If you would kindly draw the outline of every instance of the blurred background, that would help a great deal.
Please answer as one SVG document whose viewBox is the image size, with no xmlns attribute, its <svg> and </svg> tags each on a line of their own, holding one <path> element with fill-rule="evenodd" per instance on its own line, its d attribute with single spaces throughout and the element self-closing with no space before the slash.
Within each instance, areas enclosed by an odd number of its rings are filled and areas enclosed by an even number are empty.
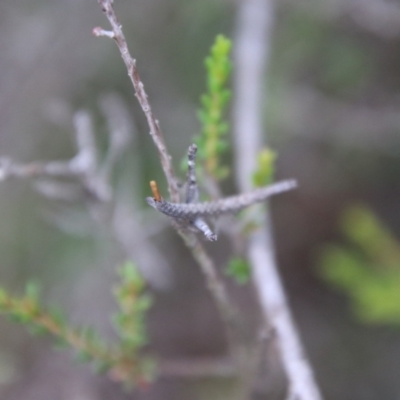
<svg viewBox="0 0 400 400">
<path fill-rule="evenodd" d="M 301 186 L 296 193 L 271 201 L 278 262 L 293 313 L 325 399 L 400 399 L 400 246 L 396 238 L 400 235 L 400 187 L 396 177 L 400 170 L 400 3 L 394 0 L 280 0 L 275 6 L 273 34 L 265 87 L 265 135 L 268 145 L 278 152 L 277 178 L 296 178 Z M 76 154 L 73 120 L 73 113 L 84 108 L 92 114 L 100 150 L 104 153 L 108 141 L 104 101 L 119 105 L 131 136 L 129 147 L 115 169 L 114 183 L 121 200 L 118 210 L 138 217 L 116 239 L 84 203 L 46 199 L 28 180 L 11 179 L 0 183 L 0 283 L 12 293 L 20 294 L 28 280 L 40 281 L 44 301 L 63 309 L 74 323 L 91 323 L 112 341 L 114 333 L 109 319 L 115 307 L 112 295 L 116 268 L 130 253 L 139 264 L 151 266 L 144 273 L 154 291 L 155 304 L 149 315 L 149 333 L 154 351 L 166 358 L 223 355 L 226 349 L 224 332 L 200 272 L 174 231 L 145 205 L 149 179 L 156 179 L 167 193 L 157 155 L 148 135 L 148 129 L 114 42 L 92 36 L 93 26 L 109 27 L 96 1 L 75 0 L 53 1 L 1 0 L 0 11 L 0 154 L 23 164 L 36 160 L 70 159 Z M 205 91 L 204 59 L 217 33 L 235 37 L 237 4 L 231 0 L 116 0 L 115 6 L 170 151 L 177 167 L 200 127 L 196 116 L 200 95 Z M 146 393 L 128 394 L 105 377 L 93 376 L 88 366 L 75 363 L 70 353 L 53 351 L 51 339 L 31 337 L 24 327 L 0 318 L 0 399 L 9 399 L 181 399 L 212 398 L 208 383 L 163 378 Z M 229 283 L 241 306 L 251 314 L 251 289 Z M 217 246 L 209 246 L 222 271 L 228 249 L 223 237 Z M 236 192 L 232 178 L 225 183 L 226 193 Z M 278 390 L 267 399 L 280 398 Z"/>
</svg>

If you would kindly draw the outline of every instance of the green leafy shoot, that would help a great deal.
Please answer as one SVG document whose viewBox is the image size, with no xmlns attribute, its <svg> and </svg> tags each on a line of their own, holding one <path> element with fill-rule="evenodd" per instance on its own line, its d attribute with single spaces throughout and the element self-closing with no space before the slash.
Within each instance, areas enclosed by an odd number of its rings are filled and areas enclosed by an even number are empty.
<svg viewBox="0 0 400 400">
<path fill-rule="evenodd" d="M 365 252 L 365 254 L 371 261 L 375 261 L 381 265 L 385 270 L 392 269 L 396 270 L 400 263 L 400 249 L 398 240 L 393 235 L 390 231 L 373 213 L 369 208 L 361 205 L 357 205 L 347 209 L 343 214 L 340 223 L 340 228 L 347 238 Z"/>
<path fill-rule="evenodd" d="M 264 148 L 259 152 L 257 160 L 257 170 L 253 174 L 253 185 L 256 187 L 262 187 L 267 185 L 273 182 L 275 170 L 275 163 L 277 156 L 275 152 L 268 148 Z"/>
<path fill-rule="evenodd" d="M 21 297 L 14 297 L 7 293 L 4 289 L 0 288 L 0 312 L 6 314 L 12 321 L 24 324 L 33 334 L 52 334 L 65 348 L 68 345 L 72 347 L 77 351 L 79 359 L 84 359 L 89 361 L 100 360 L 109 362 L 113 361 L 113 357 L 108 351 L 105 345 L 91 329 L 87 328 L 80 328 L 78 329 L 69 327 L 64 316 L 59 312 L 54 312 L 45 311 L 39 301 L 39 293 L 38 286 L 32 283 L 28 283 L 26 290 L 25 295 Z"/>
<path fill-rule="evenodd" d="M 135 351 L 146 344 L 148 339 L 146 334 L 145 323 L 146 312 L 150 307 L 152 303 L 151 297 L 148 294 L 144 293 L 145 283 L 143 279 L 135 268 L 132 263 L 127 262 L 119 271 L 121 282 L 114 292 L 119 307 L 119 311 L 114 318 L 114 322 L 122 343 L 127 351 Z"/>
<path fill-rule="evenodd" d="M 210 54 L 205 60 L 205 64 L 207 72 L 207 92 L 201 96 L 201 108 L 198 113 L 198 116 L 202 126 L 200 135 L 194 140 L 198 146 L 198 158 L 204 170 L 208 175 L 216 180 L 224 179 L 229 173 L 229 169 L 220 165 L 220 158 L 226 151 L 228 147 L 228 143 L 226 136 L 229 127 L 228 123 L 224 120 L 224 114 L 228 103 L 231 97 L 231 92 L 226 86 L 231 71 L 232 65 L 229 57 L 232 45 L 231 41 L 222 35 L 218 35 L 211 49 Z"/>
<path fill-rule="evenodd" d="M 29 331 L 35 334 L 50 334 L 56 338 L 57 348 L 64 349 L 70 347 L 76 351 L 77 359 L 82 362 L 91 362 L 97 372 L 107 372 L 114 380 L 122 382 L 129 388 L 137 386 L 144 387 L 153 379 L 155 370 L 154 360 L 149 357 L 142 356 L 139 352 L 147 342 L 144 320 L 146 312 L 152 303 L 150 297 L 144 293 L 145 283 L 134 266 L 130 263 L 126 263 L 120 270 L 121 284 L 117 287 L 115 292 L 120 310 L 115 317 L 115 322 L 120 339 L 117 343 L 108 344 L 101 339 L 97 331 L 90 327 L 71 327 L 64 316 L 58 311 L 48 311 L 40 304 L 38 285 L 31 283 L 27 285 L 25 293 L 21 298 L 10 295 L 5 289 L 0 288 L 0 313 L 6 314 L 12 321 L 21 323 L 27 327 Z"/>
<path fill-rule="evenodd" d="M 319 263 L 319 271 L 322 277 L 348 295 L 353 309 L 356 315 L 361 321 L 369 323 L 387 323 L 400 325 L 400 244 L 383 223 L 375 216 L 371 210 L 361 204 L 348 208 L 343 214 L 340 223 L 341 232 L 348 242 L 346 246 L 330 244 L 321 249 Z"/>
<path fill-rule="evenodd" d="M 123 378 L 128 382 L 135 381 L 140 366 L 140 372 L 139 376 L 147 378 L 143 381 L 151 380 L 154 375 L 154 362 L 149 358 L 142 357 L 139 353 L 142 347 L 146 345 L 148 341 L 146 330 L 145 321 L 148 309 L 152 306 L 152 298 L 145 292 L 146 286 L 145 282 L 135 266 L 131 262 L 127 262 L 119 269 L 119 274 L 121 281 L 114 291 L 114 295 L 120 309 L 114 317 L 114 323 L 120 338 L 118 349 L 118 353 L 123 357 L 129 357 L 128 363 L 134 361 L 136 367 L 130 370 L 131 375 L 129 379 Z"/>
<path fill-rule="evenodd" d="M 235 280 L 237 284 L 242 285 L 248 283 L 250 278 L 251 270 L 249 263 L 244 259 L 239 257 L 235 257 L 230 260 L 226 269 L 225 274 Z"/>
</svg>

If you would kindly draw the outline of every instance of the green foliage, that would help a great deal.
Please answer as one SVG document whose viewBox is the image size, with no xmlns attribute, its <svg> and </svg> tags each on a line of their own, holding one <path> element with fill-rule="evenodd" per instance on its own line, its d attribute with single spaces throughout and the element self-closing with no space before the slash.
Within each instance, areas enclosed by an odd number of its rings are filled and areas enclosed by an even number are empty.
<svg viewBox="0 0 400 400">
<path fill-rule="evenodd" d="M 114 379 L 122 382 L 129 387 L 146 385 L 154 375 L 155 367 L 154 360 L 140 354 L 142 348 L 147 342 L 147 337 L 145 333 L 145 315 L 151 304 L 151 298 L 144 293 L 145 283 L 132 263 L 126 263 L 120 270 L 121 283 L 115 290 L 116 298 L 120 309 L 115 317 L 115 321 L 120 340 L 114 344 L 108 344 L 103 341 L 97 331 L 90 327 L 75 328 L 70 326 L 63 315 L 58 311 L 45 311 L 39 300 L 39 290 L 37 284 L 29 283 L 23 296 L 19 298 L 8 294 L 4 289 L 0 288 L 0 312 L 6 314 L 13 321 L 24 324 L 34 334 L 52 334 L 56 339 L 58 348 L 72 347 L 76 352 L 77 359 L 81 362 L 92 362 L 96 371 L 101 372 L 108 372 Z"/>
<path fill-rule="evenodd" d="M 253 175 L 253 185 L 256 187 L 260 187 L 265 186 L 272 183 L 274 177 L 275 167 L 275 162 L 277 155 L 275 152 L 268 148 L 264 148 L 259 152 L 257 161 L 258 161 L 257 169 Z"/>
<path fill-rule="evenodd" d="M 346 293 L 350 298 L 352 306 L 358 318 L 364 322 L 373 323 L 381 323 L 400 324 L 400 244 L 390 232 L 374 214 L 366 206 L 358 205 L 345 210 L 340 223 L 341 232 L 351 245 L 342 246 L 330 244 L 323 248 L 320 255 L 320 273 L 326 280 Z"/>
<path fill-rule="evenodd" d="M 114 322 L 121 340 L 121 345 L 124 351 L 130 352 L 136 350 L 147 343 L 147 337 L 145 327 L 145 316 L 152 303 L 152 299 L 148 294 L 144 293 L 145 286 L 145 282 L 132 263 L 128 262 L 120 269 L 119 274 L 121 278 L 121 284 L 116 288 L 114 293 L 120 309 L 114 318 Z"/>
<path fill-rule="evenodd" d="M 230 74 L 232 66 L 229 57 L 232 44 L 230 40 L 226 38 L 222 35 L 218 35 L 205 62 L 207 73 L 207 91 L 201 98 L 201 108 L 198 113 L 199 118 L 202 125 L 201 134 L 195 139 L 198 146 L 198 157 L 206 173 L 217 180 L 225 178 L 229 172 L 228 168 L 220 166 L 220 156 L 228 149 L 228 143 L 225 136 L 229 128 L 228 124 L 223 118 L 226 107 L 231 97 L 231 91 L 225 87 Z"/>
<path fill-rule="evenodd" d="M 241 285 L 245 284 L 249 281 L 251 272 L 251 268 L 247 260 L 243 259 L 239 257 L 237 257 L 230 260 L 225 272 L 229 276 L 235 280 L 237 284 Z"/>
</svg>

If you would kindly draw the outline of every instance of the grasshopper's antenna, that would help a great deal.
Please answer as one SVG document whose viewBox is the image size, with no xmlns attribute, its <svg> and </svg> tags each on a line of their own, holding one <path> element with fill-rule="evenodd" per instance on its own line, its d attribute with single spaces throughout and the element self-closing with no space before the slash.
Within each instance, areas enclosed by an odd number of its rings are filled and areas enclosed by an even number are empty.
<svg viewBox="0 0 400 400">
<path fill-rule="evenodd" d="M 161 200 L 161 195 L 160 195 L 156 181 L 152 180 L 151 182 L 150 180 L 150 185 L 153 196 L 155 200 L 155 201 L 160 202 Z"/>
</svg>

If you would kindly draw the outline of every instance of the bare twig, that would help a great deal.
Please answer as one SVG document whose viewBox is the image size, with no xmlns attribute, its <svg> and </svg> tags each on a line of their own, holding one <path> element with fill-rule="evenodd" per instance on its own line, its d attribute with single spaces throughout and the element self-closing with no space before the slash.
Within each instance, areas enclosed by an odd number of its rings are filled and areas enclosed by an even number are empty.
<svg viewBox="0 0 400 400">
<path fill-rule="evenodd" d="M 195 234 L 189 233 L 183 233 L 180 231 L 181 235 L 189 249 L 191 250 L 194 257 L 199 264 L 206 279 L 209 290 L 213 295 L 214 299 L 223 319 L 227 326 L 230 337 L 233 341 L 232 345 L 235 345 L 235 342 L 240 339 L 238 333 L 241 329 L 241 321 L 237 312 L 228 296 L 226 289 L 220 279 L 213 261 L 205 251 L 201 243 Z"/>
<path fill-rule="evenodd" d="M 34 162 L 27 164 L 18 164 L 7 158 L 0 158 L 0 180 L 5 180 L 13 177 L 29 179 L 38 178 L 45 178 L 49 179 L 45 184 L 39 185 L 41 191 L 51 197 L 52 193 L 59 192 L 51 188 L 52 182 L 49 178 L 73 178 L 81 182 L 87 193 L 101 201 L 106 201 L 110 200 L 111 194 L 111 189 L 106 181 L 98 175 L 98 166 L 97 151 L 91 119 L 90 115 L 84 111 L 79 111 L 74 116 L 74 121 L 76 137 L 77 152 L 76 156 L 69 160 L 61 161 Z M 69 197 L 67 191 L 73 187 L 66 184 L 62 186 L 67 197 Z M 57 182 L 55 187 L 60 188 L 61 183 Z M 72 192 L 72 199 L 76 194 L 75 190 Z"/>
<path fill-rule="evenodd" d="M 58 209 L 57 213 L 46 211 L 45 216 L 59 228 L 69 233 L 90 234 L 99 230 L 115 240 L 121 247 L 127 257 L 136 261 L 141 272 L 152 287 L 163 290 L 170 285 L 170 276 L 167 261 L 148 239 L 148 233 L 138 220 L 139 211 L 130 197 L 129 208 L 123 198 L 125 193 L 119 191 L 115 196 L 111 183 L 111 177 L 114 168 L 126 150 L 134 132 L 134 126 L 123 103 L 117 96 L 110 94 L 102 98 L 101 104 L 109 129 L 109 144 L 104 160 L 99 160 L 96 140 L 90 113 L 81 110 L 74 114 L 75 137 L 77 152 L 70 160 L 39 162 L 27 164 L 18 164 L 6 158 L 0 158 L 0 180 L 5 180 L 12 177 L 29 179 L 37 191 L 46 198 L 71 203 L 83 202 L 91 218 L 85 221 L 85 215 L 76 210 L 71 209 L 69 205 Z M 115 203 L 110 202 L 115 198 Z M 138 174 L 138 168 L 134 169 Z"/>
<path fill-rule="evenodd" d="M 177 182 L 170 156 L 166 148 L 163 136 L 158 123 L 153 114 L 148 98 L 136 67 L 136 61 L 130 54 L 125 37 L 123 33 L 121 24 L 118 21 L 112 6 L 113 0 L 98 0 L 100 5 L 112 28 L 112 33 L 99 28 L 94 28 L 93 33 L 97 36 L 107 36 L 114 39 L 120 51 L 123 60 L 125 64 L 130 78 L 135 90 L 138 101 L 146 117 L 150 130 L 150 134 L 155 144 L 159 154 L 163 170 L 168 183 L 168 188 L 172 201 L 179 202 L 179 194 Z"/>
<path fill-rule="evenodd" d="M 22 178 L 27 179 L 46 176 L 57 177 L 71 177 L 76 174 L 71 170 L 68 162 L 59 161 L 49 162 L 34 162 L 27 164 L 19 164 L 6 157 L 2 157 L 0 160 L 0 180 L 6 180 L 12 177 Z"/>
<path fill-rule="evenodd" d="M 89 113 L 85 111 L 79 111 L 74 116 L 74 122 L 76 138 L 76 142 L 78 151 L 77 155 L 69 162 L 71 170 L 76 172 L 76 174 L 86 191 L 98 200 L 102 202 L 107 202 L 111 200 L 112 196 L 112 189 L 107 179 L 99 173 L 100 169 L 97 149 L 92 119 Z"/>
<path fill-rule="evenodd" d="M 235 57 L 236 72 L 235 81 L 234 125 L 235 145 L 236 178 L 238 185 L 242 191 L 250 190 L 252 174 L 256 167 L 255 162 L 262 138 L 262 120 L 261 116 L 262 96 L 264 86 L 262 82 L 269 53 L 274 12 L 272 0 L 242 0 L 239 7 Z M 268 217 L 266 217 L 264 227 L 250 235 L 248 245 L 248 252 L 253 272 L 254 284 L 257 289 L 264 315 L 274 329 L 278 346 L 289 383 L 289 394 L 290 398 L 301 400 L 320 400 L 321 396 L 313 376 L 312 370 L 306 358 L 295 326 L 292 318 L 281 281 L 276 267 L 271 231 Z"/>
</svg>

